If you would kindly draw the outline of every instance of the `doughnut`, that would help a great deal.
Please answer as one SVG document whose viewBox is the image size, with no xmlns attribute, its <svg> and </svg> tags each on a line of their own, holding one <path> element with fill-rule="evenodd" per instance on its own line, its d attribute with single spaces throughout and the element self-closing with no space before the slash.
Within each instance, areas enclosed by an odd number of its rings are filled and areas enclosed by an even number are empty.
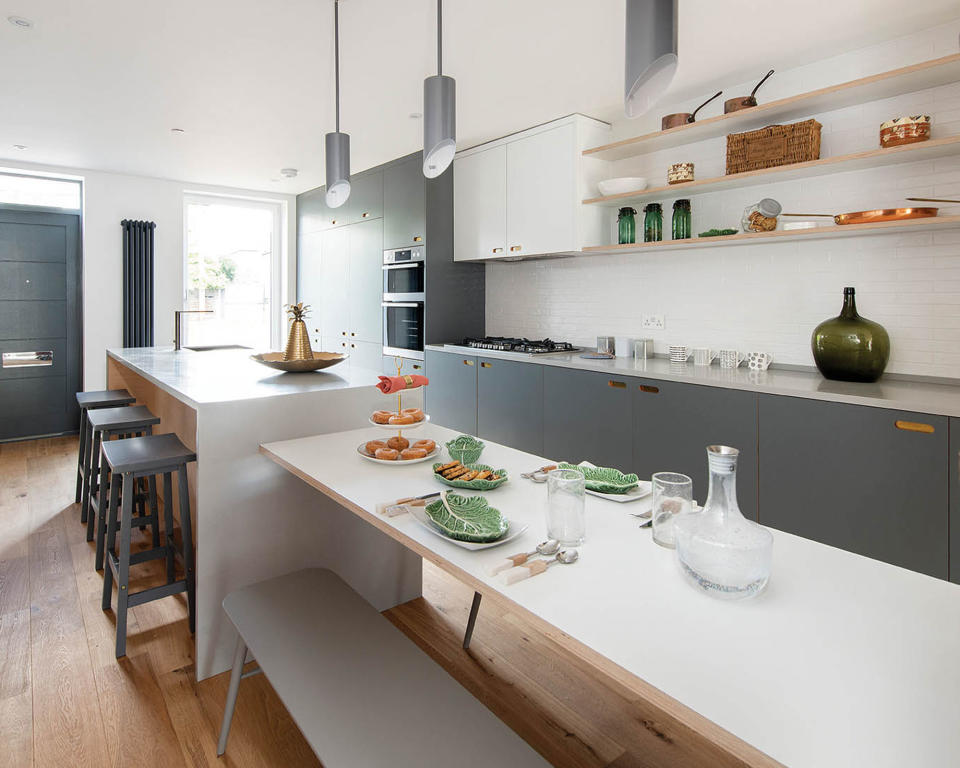
<svg viewBox="0 0 960 768">
<path fill-rule="evenodd" d="M 380 448 L 374 454 L 375 458 L 382 460 L 397 460 L 400 454 L 397 450 L 389 448 Z"/>
<path fill-rule="evenodd" d="M 408 440 L 401 436 L 395 436 L 390 438 L 386 441 L 386 445 L 391 449 L 398 451 L 408 448 L 410 444 Z"/>
<path fill-rule="evenodd" d="M 418 408 L 408 408 L 401 411 L 401 415 L 408 415 L 413 417 L 416 422 L 422 421 L 425 417 L 423 411 Z"/>
<path fill-rule="evenodd" d="M 411 447 L 405 449 L 400 452 L 400 458 L 404 460 L 424 458 L 428 455 L 427 451 L 421 448 L 415 448 Z"/>
<path fill-rule="evenodd" d="M 375 440 L 368 442 L 365 446 L 365 451 L 370 455 L 374 455 L 378 449 L 386 448 L 388 447 L 386 442 L 381 440 Z"/>
<path fill-rule="evenodd" d="M 434 452 L 436 445 L 434 441 L 429 439 L 422 439 L 414 442 L 412 446 L 414 448 L 421 448 L 427 451 L 428 454 Z"/>
<path fill-rule="evenodd" d="M 389 417 L 388 423 L 392 425 L 409 425 L 415 423 L 417 421 L 411 414 L 394 414 Z"/>
<path fill-rule="evenodd" d="M 388 411 L 380 410 L 374 412 L 371 416 L 371 420 L 378 424 L 387 424 L 389 420 L 393 414 Z"/>
</svg>

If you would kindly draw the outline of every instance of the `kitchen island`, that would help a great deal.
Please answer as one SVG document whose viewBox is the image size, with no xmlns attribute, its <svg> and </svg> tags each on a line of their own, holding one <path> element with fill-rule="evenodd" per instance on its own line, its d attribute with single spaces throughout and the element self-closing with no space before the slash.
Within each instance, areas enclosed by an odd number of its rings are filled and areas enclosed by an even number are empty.
<svg viewBox="0 0 960 768">
<path fill-rule="evenodd" d="M 389 403 L 375 386 L 379 372 L 351 365 L 349 360 L 320 372 L 289 374 L 270 369 L 249 360 L 250 350 L 174 351 L 172 347 L 108 349 L 106 363 L 109 388 L 125 388 L 162 420 L 153 433 L 172 432 L 199 455 L 188 471 L 196 550 L 197 614 L 195 645 L 197 679 L 202 679 L 230 668 L 235 637 L 221 608 L 223 596 L 241 586 L 309 566 L 331 567 L 381 611 L 421 595 L 421 559 L 346 511 L 339 505 L 315 493 L 257 452 L 261 442 L 342 431 L 364 424 L 371 412 Z M 423 402 L 418 390 L 403 397 L 413 407 Z"/>
</svg>

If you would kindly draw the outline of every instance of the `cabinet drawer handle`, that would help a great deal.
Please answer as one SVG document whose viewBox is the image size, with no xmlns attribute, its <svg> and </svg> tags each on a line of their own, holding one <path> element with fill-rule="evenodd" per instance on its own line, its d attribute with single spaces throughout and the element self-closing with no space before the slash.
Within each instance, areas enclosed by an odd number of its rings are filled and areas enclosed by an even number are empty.
<svg viewBox="0 0 960 768">
<path fill-rule="evenodd" d="M 423 367 L 415 364 L 412 366 L 414 370 L 419 370 Z"/>
<path fill-rule="evenodd" d="M 519 245 L 515 245 L 510 247 L 510 251 L 513 252 L 519 251 L 523 248 Z"/>
<path fill-rule="evenodd" d="M 472 366 L 474 365 L 474 361 L 465 359 L 463 362 L 465 365 Z"/>
<path fill-rule="evenodd" d="M 362 218 L 366 218 L 370 215 L 369 214 L 368 212 L 364 212 L 361 214 Z"/>
<path fill-rule="evenodd" d="M 351 348 L 355 348 L 355 344 L 351 343 Z"/>
<path fill-rule="evenodd" d="M 649 385 L 639 385 L 638 390 L 646 393 L 650 393 L 654 394 L 659 393 L 659 388 L 655 386 Z"/>
<path fill-rule="evenodd" d="M 342 344 L 342 347 L 346 347 L 346 343 L 344 341 Z"/>
<path fill-rule="evenodd" d="M 492 253 L 501 253 L 503 252 L 503 248 L 501 247 L 497 247 L 492 249 Z"/>
<path fill-rule="evenodd" d="M 330 221 L 332 225 L 336 225 L 337 224 L 337 220 L 334 219 Z"/>
<path fill-rule="evenodd" d="M 423 240 L 422 236 L 414 236 L 413 241 L 416 242 L 420 242 Z"/>
<path fill-rule="evenodd" d="M 490 368 L 492 367 L 492 363 L 486 362 L 481 362 L 481 367 L 486 368 Z"/>
<path fill-rule="evenodd" d="M 626 383 L 624 382 L 612 380 L 608 380 L 608 386 L 616 388 L 626 388 Z"/>
<path fill-rule="evenodd" d="M 342 331 L 342 335 L 345 336 L 346 336 L 346 331 Z"/>
<path fill-rule="evenodd" d="M 350 335 L 351 337 L 355 337 L 355 332 L 351 332 Z"/>
<path fill-rule="evenodd" d="M 934 426 L 930 424 L 906 421 L 902 420 L 898 420 L 894 422 L 896 427 L 901 430 L 931 434 L 935 432 Z"/>
</svg>

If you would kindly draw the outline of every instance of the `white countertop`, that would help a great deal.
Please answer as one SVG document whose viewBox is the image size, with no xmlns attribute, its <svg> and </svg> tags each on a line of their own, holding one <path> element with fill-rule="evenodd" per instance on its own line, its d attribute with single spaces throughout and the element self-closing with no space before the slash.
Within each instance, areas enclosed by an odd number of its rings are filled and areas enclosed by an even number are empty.
<svg viewBox="0 0 960 768">
<path fill-rule="evenodd" d="M 174 351 L 173 347 L 108 348 L 107 355 L 130 368 L 178 399 L 195 408 L 204 403 L 219 403 L 361 387 L 374 387 L 381 372 L 352 366 L 349 359 L 322 371 L 299 373 L 286 373 L 269 368 L 249 359 L 254 350 L 236 349 L 199 352 L 188 350 Z"/>
<path fill-rule="evenodd" d="M 375 503 L 445 488 L 432 476 L 431 464 L 380 466 L 358 457 L 356 446 L 383 433 L 372 428 L 266 444 L 262 452 L 418 552 L 561 632 L 791 768 L 893 768 L 955 765 L 960 751 L 960 586 L 774 530 L 773 575 L 766 591 L 754 599 L 733 603 L 718 601 L 696 591 L 681 579 L 671 551 L 658 547 L 630 513 L 648 500 L 623 505 L 587 496 L 587 539 L 577 565 L 553 567 L 545 574 L 509 587 L 487 573 L 489 564 L 509 554 L 530 550 L 545 537 L 544 506 L 547 488 L 519 478 L 520 473 L 545 464 L 545 459 L 488 442 L 481 461 L 509 470 L 510 482 L 486 495 L 509 518 L 529 523 L 529 530 L 505 546 L 471 553 L 428 532 L 407 515 L 388 519 L 375 513 Z M 441 443 L 456 433 L 430 424 L 417 433 Z"/>
<path fill-rule="evenodd" d="M 583 352 L 519 356 L 511 353 L 427 344 L 427 350 L 509 360 L 519 362 L 598 372 L 607 374 L 719 387 L 917 412 L 960 417 L 960 385 L 941 384 L 884 377 L 874 383 L 841 382 L 826 379 L 817 372 L 779 369 L 775 367 L 762 372 L 749 371 L 745 366 L 734 369 L 722 369 L 719 365 L 697 366 L 690 362 L 683 364 L 671 363 L 667 358 L 656 358 L 638 362 L 626 357 L 603 360 L 590 360 L 579 357 Z"/>
</svg>

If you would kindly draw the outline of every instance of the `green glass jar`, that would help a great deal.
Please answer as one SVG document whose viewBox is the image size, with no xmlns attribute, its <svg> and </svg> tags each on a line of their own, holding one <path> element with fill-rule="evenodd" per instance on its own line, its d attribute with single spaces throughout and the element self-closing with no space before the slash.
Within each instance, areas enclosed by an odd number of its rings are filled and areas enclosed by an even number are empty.
<svg viewBox="0 0 960 768">
<path fill-rule="evenodd" d="M 644 208 L 644 242 L 655 242 L 662 241 L 662 207 L 660 203 L 649 203 Z"/>
<path fill-rule="evenodd" d="M 631 207 L 624 207 L 619 209 L 618 216 L 618 244 L 632 244 L 636 243 L 636 221 L 635 217 L 638 211 Z"/>
<path fill-rule="evenodd" d="M 857 313 L 854 287 L 845 287 L 844 292 L 844 302 L 840 315 L 819 324 L 814 331 L 812 338 L 812 350 L 817 367 L 826 378 L 845 381 L 872 382 L 880 378 L 888 362 L 890 353 L 890 341 L 887 331 L 879 324 L 862 317 Z"/>
<path fill-rule="evenodd" d="M 679 199 L 674 202 L 672 220 L 672 240 L 686 239 L 691 237 L 691 227 L 692 229 L 690 203 L 690 199 Z"/>
</svg>

